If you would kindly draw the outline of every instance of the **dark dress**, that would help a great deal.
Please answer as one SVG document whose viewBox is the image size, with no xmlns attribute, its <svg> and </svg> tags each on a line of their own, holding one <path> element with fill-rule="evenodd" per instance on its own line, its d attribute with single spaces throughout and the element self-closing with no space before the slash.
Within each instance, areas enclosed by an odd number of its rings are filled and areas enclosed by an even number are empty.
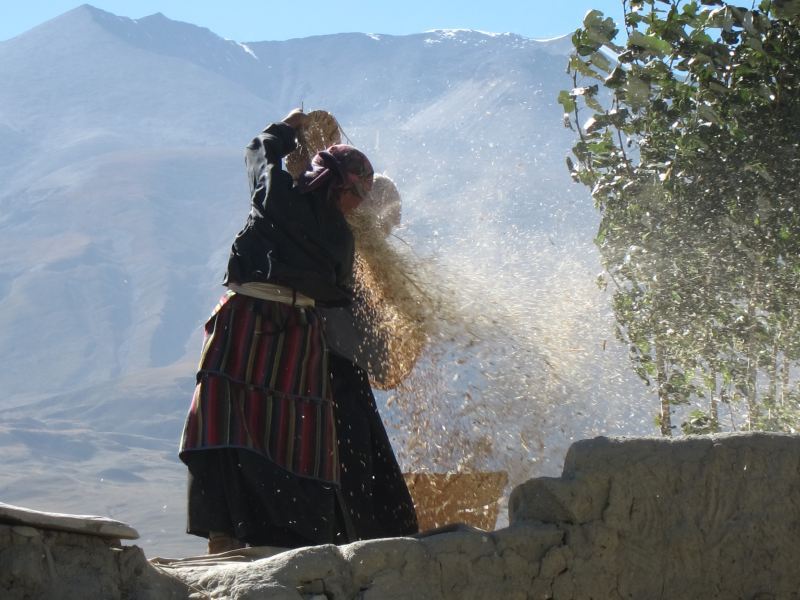
<svg viewBox="0 0 800 600">
<path fill-rule="evenodd" d="M 330 359 L 338 434 L 342 503 L 355 531 L 355 539 L 367 539 L 411 535 L 418 532 L 417 518 L 413 503 L 381 419 L 366 373 L 350 360 L 332 353 Z"/>
</svg>

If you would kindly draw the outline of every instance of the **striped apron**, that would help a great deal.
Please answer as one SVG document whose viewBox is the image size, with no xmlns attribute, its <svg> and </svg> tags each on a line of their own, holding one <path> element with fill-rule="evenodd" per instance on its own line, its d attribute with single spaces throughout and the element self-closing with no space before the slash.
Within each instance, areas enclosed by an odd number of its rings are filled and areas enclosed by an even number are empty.
<svg viewBox="0 0 800 600">
<path fill-rule="evenodd" d="M 279 466 L 298 476 L 338 484 L 339 474 L 336 432 L 327 353 L 322 320 L 314 308 L 300 308 L 283 303 L 255 298 L 228 291 L 222 298 L 205 326 L 205 336 L 194 395 L 181 439 L 180 454 L 203 449 L 240 447 L 254 450 Z"/>
</svg>

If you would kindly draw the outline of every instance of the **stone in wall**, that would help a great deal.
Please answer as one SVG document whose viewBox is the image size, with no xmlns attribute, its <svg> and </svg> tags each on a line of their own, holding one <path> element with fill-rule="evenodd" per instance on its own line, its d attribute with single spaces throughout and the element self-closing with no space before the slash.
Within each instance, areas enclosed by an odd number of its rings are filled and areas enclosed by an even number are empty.
<svg viewBox="0 0 800 600">
<path fill-rule="evenodd" d="M 89 534 L 43 529 L 26 525 L 0 523 L 0 598 L 7 600 L 174 600 L 188 598 L 186 584 L 155 568 L 148 563 L 141 549 L 135 546 L 121 547 L 108 538 Z"/>
<path fill-rule="evenodd" d="M 532 589 L 533 597 L 576 598 L 718 598 L 779 599 L 800 598 L 800 459 L 800 437 L 792 435 L 755 433 L 668 439 L 598 439 L 579 441 L 570 448 L 561 478 L 536 478 L 514 489 L 509 505 L 511 527 L 520 522 L 546 522 L 556 524 L 565 534 L 565 543 L 552 548 L 545 559 L 563 565 L 563 570 L 552 581 L 538 580 Z"/>
</svg>

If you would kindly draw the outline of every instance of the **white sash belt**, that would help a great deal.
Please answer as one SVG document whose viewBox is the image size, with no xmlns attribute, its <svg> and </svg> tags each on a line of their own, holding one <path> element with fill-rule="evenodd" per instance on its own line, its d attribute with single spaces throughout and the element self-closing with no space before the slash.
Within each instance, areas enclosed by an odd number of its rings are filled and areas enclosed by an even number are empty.
<svg viewBox="0 0 800 600">
<path fill-rule="evenodd" d="M 312 299 L 289 288 L 279 285 L 261 282 L 247 282 L 242 284 L 229 283 L 227 287 L 234 292 L 259 299 L 271 301 L 275 301 L 294 306 L 301 307 L 314 307 L 316 302 Z"/>
</svg>

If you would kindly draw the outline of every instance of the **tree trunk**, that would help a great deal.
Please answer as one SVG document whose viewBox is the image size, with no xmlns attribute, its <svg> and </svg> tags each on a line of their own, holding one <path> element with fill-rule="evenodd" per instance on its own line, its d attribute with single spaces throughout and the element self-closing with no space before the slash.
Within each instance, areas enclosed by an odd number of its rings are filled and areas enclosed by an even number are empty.
<svg viewBox="0 0 800 600">
<path fill-rule="evenodd" d="M 757 398 L 757 392 L 756 388 L 758 368 L 757 367 L 757 358 L 754 354 L 754 352 L 750 352 L 748 358 L 748 370 L 746 382 L 746 400 L 748 412 L 748 421 L 747 425 L 748 431 L 753 431 L 757 425 L 759 414 L 759 408 Z"/>
<path fill-rule="evenodd" d="M 778 405 L 778 373 L 780 369 L 779 364 L 779 338 L 777 335 L 773 340 L 773 344 L 770 362 L 768 369 L 769 385 L 768 392 L 769 401 L 774 405 Z"/>
<path fill-rule="evenodd" d="M 749 333 L 747 341 L 747 371 L 745 383 L 746 397 L 746 401 L 748 413 L 747 426 L 748 431 L 752 431 L 755 427 L 758 419 L 758 409 L 756 389 L 758 368 L 758 362 L 756 336 L 757 329 L 755 296 L 758 292 L 757 281 L 754 285 L 753 293 L 748 304 L 748 315 Z"/>
<path fill-rule="evenodd" d="M 717 384 L 717 379 L 718 379 L 716 371 L 711 370 L 714 383 L 712 391 L 711 389 L 709 411 L 712 422 L 713 432 L 719 431 L 719 399 L 723 393 L 722 386 Z"/>
<path fill-rule="evenodd" d="M 660 427 L 660 431 L 663 436 L 671 437 L 672 433 L 671 412 L 669 395 L 667 391 L 667 386 L 666 367 L 660 343 L 655 341 L 656 364 L 658 392 L 660 404 L 660 413 L 659 417 Z"/>
<path fill-rule="evenodd" d="M 789 384 L 790 362 L 788 356 L 786 352 L 784 352 L 783 357 L 783 362 L 781 376 L 781 387 L 780 402 L 782 406 L 786 402 L 788 394 L 789 388 Z"/>
</svg>

